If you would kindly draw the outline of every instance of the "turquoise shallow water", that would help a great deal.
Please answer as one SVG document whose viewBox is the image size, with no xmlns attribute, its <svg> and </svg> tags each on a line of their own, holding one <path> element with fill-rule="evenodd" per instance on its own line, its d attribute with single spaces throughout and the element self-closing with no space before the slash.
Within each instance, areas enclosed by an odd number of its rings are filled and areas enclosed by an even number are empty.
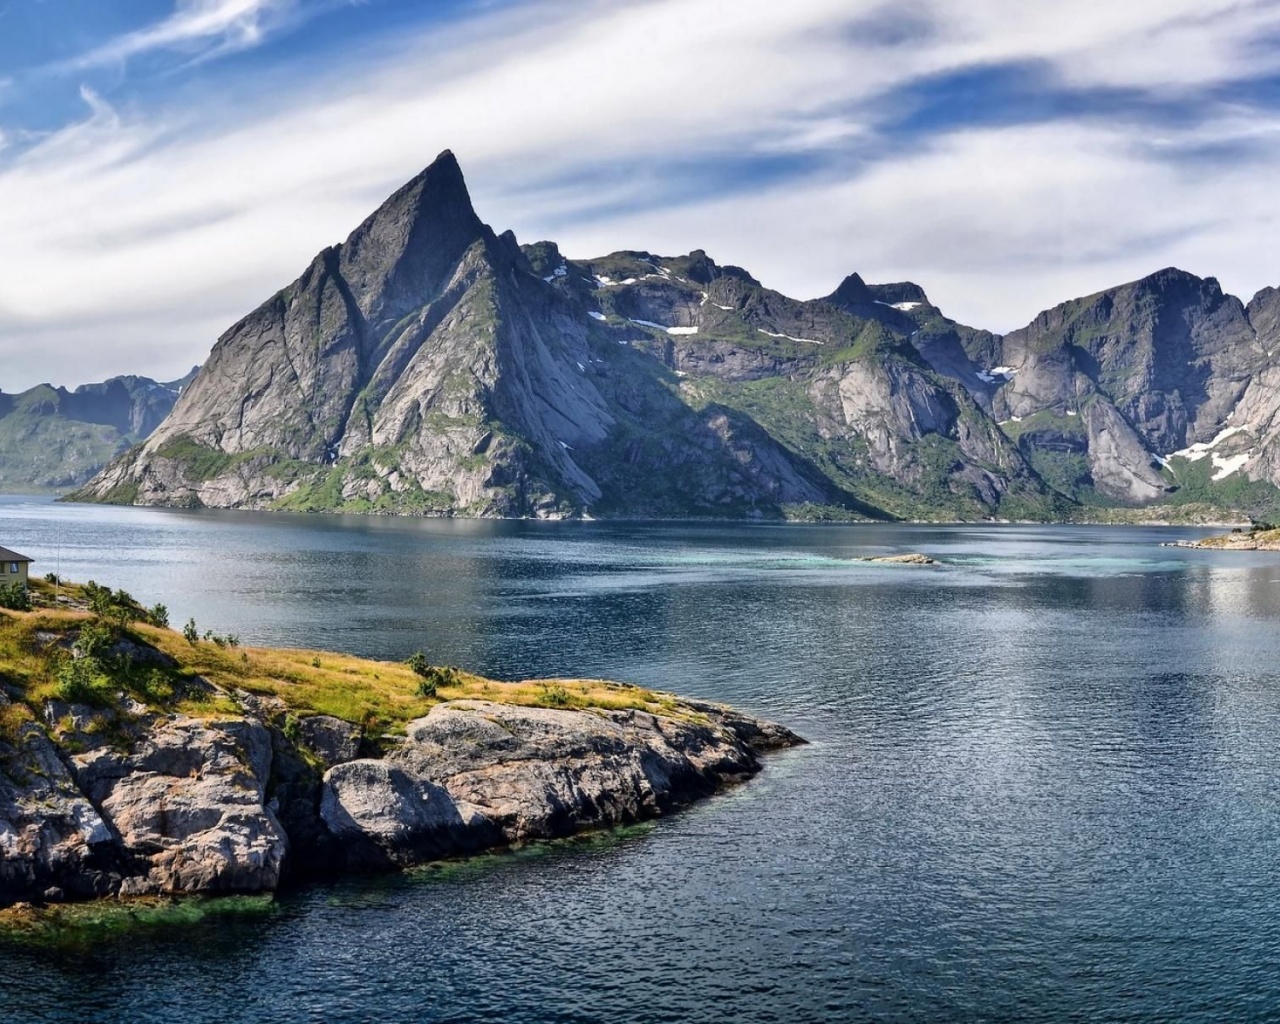
<svg viewBox="0 0 1280 1024">
<path fill-rule="evenodd" d="M 421 647 L 437 658 L 503 677 L 567 674 L 613 677 L 721 700 L 782 720 L 815 742 L 773 759 L 754 783 L 661 822 L 622 834 L 390 878 L 360 879 L 290 895 L 254 912 L 99 935 L 59 949 L 0 942 L 0 1021 L 628 1021 L 1015 1020 L 1220 1021 L 1280 1018 L 1280 807 L 1276 798 L 1280 721 L 1280 556 L 1162 549 L 1158 543 L 1207 531 L 1076 527 L 919 527 L 477 523 L 88 508 L 0 498 L 0 541 L 76 578 L 97 578 L 245 642 L 331 647 L 391 659 Z M 920 550 L 944 561 L 936 568 L 866 565 L 857 556 Z"/>
</svg>

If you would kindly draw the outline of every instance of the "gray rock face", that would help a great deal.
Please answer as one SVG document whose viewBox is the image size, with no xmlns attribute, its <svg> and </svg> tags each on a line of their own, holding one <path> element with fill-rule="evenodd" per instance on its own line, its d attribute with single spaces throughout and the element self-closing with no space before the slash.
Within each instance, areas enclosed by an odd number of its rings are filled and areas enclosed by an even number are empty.
<svg viewBox="0 0 1280 1024">
<path fill-rule="evenodd" d="M 801 742 L 785 729 L 697 701 L 683 705 L 699 722 L 660 718 L 644 713 L 525 708 L 486 702 L 443 703 L 409 727 L 406 740 L 383 759 L 354 759 L 360 729 L 335 719 L 307 718 L 300 729 L 302 741 L 332 765 L 321 777 L 278 727 L 253 714 L 207 720 L 149 713 L 139 705 L 108 713 L 74 705 L 50 705 L 48 730 L 27 722 L 12 743 L 0 743 L 0 907 L 17 901 L 76 899 L 115 895 L 274 891 L 284 880 L 343 870 L 382 869 L 660 815 L 759 771 L 757 753 Z"/>
<path fill-rule="evenodd" d="M 358 755 L 362 734 L 361 727 L 328 715 L 315 715 L 301 719 L 299 723 L 300 742 L 328 765 L 335 765 L 354 760 Z"/>
<path fill-rule="evenodd" d="M 248 891 L 272 890 L 278 883 L 288 842 L 274 814 L 265 807 L 265 792 L 271 766 L 271 741 L 266 727 L 256 719 L 199 720 L 176 716 L 154 721 L 127 754 L 105 747 L 69 757 L 79 788 L 112 826 L 124 860 L 135 869 L 120 887 L 124 893 Z"/>
<path fill-rule="evenodd" d="M 784 731 L 703 705 L 710 722 L 696 725 L 635 711 L 581 711 L 523 707 L 476 701 L 461 701 L 439 706 L 407 728 L 409 742 L 383 761 L 353 761 L 330 770 L 325 776 L 322 816 L 359 862 L 407 863 L 494 845 L 563 836 L 588 828 L 620 824 L 656 816 L 759 770 L 753 742 L 762 748 L 796 742 Z"/>
<path fill-rule="evenodd" d="M 53 744 L 37 726 L 25 726 L 15 746 L 0 745 L 0 754 L 7 764 L 0 774 L 0 905 L 39 896 L 53 888 L 74 899 L 106 895 L 116 890 L 120 883 L 120 867 L 113 835 L 99 812 L 80 791 Z"/>
</svg>

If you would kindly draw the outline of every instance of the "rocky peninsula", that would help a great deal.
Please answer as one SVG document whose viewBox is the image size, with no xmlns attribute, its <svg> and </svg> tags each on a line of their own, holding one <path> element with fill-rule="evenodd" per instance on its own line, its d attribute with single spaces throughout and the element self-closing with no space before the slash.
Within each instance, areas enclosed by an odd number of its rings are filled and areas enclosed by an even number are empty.
<svg viewBox="0 0 1280 1024">
<path fill-rule="evenodd" d="M 163 607 L 145 611 L 126 594 L 95 586 L 54 589 L 41 581 L 30 610 L 0 610 L 0 905 L 185 893 L 265 893 L 292 883 L 354 871 L 383 870 L 660 816 L 759 772 L 760 754 L 804 742 L 786 729 L 715 705 L 616 683 L 575 679 L 504 683 L 411 659 L 410 663 L 374 662 L 326 652 L 241 648 L 235 638 L 168 629 Z"/>
<path fill-rule="evenodd" d="M 1249 529 L 1234 529 L 1229 533 L 1208 537 L 1193 541 L 1182 541 L 1172 542 L 1168 546 L 1213 550 L 1242 551 L 1280 551 L 1280 528 L 1275 528 L 1268 525 L 1257 525 Z"/>
</svg>

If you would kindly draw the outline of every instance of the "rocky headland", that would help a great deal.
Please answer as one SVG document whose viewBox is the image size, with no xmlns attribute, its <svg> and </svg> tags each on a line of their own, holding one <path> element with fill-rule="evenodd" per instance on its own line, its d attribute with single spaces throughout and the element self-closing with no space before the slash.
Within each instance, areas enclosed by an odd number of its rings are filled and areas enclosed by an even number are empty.
<svg viewBox="0 0 1280 1024">
<path fill-rule="evenodd" d="M 1182 541 L 1172 542 L 1166 546 L 1213 550 L 1242 551 L 1280 551 L 1280 528 L 1267 527 L 1245 529 L 1237 528 L 1228 533 L 1208 537 L 1193 541 Z"/>
<path fill-rule="evenodd" d="M 89 598 L 94 612 L 63 607 L 0 611 L 0 906 L 163 894 L 268 892 L 291 883 L 354 871 L 385 870 L 660 816 L 757 773 L 761 754 L 804 742 L 787 729 L 714 705 L 615 683 L 575 680 L 501 683 L 448 668 L 369 661 L 323 652 L 241 648 L 233 637 L 179 633 L 148 621 L 164 617 L 104 588 L 72 589 L 73 600 Z"/>
</svg>

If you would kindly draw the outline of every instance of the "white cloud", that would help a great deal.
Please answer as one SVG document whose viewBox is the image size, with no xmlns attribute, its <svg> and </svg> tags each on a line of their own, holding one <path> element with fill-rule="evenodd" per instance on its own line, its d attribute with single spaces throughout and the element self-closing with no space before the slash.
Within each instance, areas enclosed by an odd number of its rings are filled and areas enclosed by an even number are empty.
<svg viewBox="0 0 1280 1024">
<path fill-rule="evenodd" d="M 494 12 L 453 27 L 350 51 L 341 62 L 260 102 L 145 115 L 126 107 L 120 115 L 89 92 L 91 116 L 18 155 L 0 154 L 0 384 L 9 390 L 49 377 L 72 383 L 126 370 L 174 376 L 205 356 L 216 334 L 297 275 L 318 249 L 342 238 L 387 194 L 445 146 L 459 153 L 481 216 L 526 238 L 555 237 L 578 256 L 627 246 L 674 252 L 700 247 L 793 294 L 821 295 L 854 269 L 870 279 L 916 278 L 952 316 L 982 326 L 1010 329 L 1057 301 L 1177 262 L 1245 291 L 1280 280 L 1280 260 L 1271 244 L 1280 203 L 1269 183 L 1280 148 L 1273 124 L 1244 110 L 1206 126 L 1149 137 L 1096 121 L 948 133 L 896 153 L 877 154 L 875 97 L 921 76 L 1003 61 L 1037 61 L 1064 83 L 1172 91 L 1268 70 L 1276 58 L 1253 42 L 1275 20 L 1277 5 L 1217 0 L 1075 4 L 1003 0 L 967 5 L 922 0 L 908 6 L 914 22 L 934 26 L 902 46 L 864 45 L 853 23 L 903 11 L 871 0 L 739 0 L 728 18 L 722 0 L 646 0 L 624 4 L 557 0 Z M 654 171 L 672 160 L 836 151 L 862 156 L 867 166 L 726 197 L 679 197 Z M 184 3 L 169 21 L 115 43 L 116 60 L 153 48 L 243 38 L 294 5 L 263 0 Z M 1262 157 L 1212 171 L 1163 159 L 1176 146 L 1243 140 L 1259 148 Z M 579 220 L 582 211 L 612 206 L 639 210 Z"/>
<path fill-rule="evenodd" d="M 568 255 L 594 253 L 619 236 L 656 251 L 684 251 L 710 237 L 717 239 L 716 257 L 748 266 L 771 287 L 809 297 L 833 290 L 842 274 L 856 269 L 871 281 L 914 280 L 925 286 L 932 300 L 960 321 L 1001 331 L 1023 326 L 1044 308 L 1174 265 L 1221 280 L 1248 299 L 1259 287 L 1280 282 L 1280 262 L 1271 254 L 1280 216 L 1272 169 L 1280 162 L 1280 126 L 1273 125 L 1269 157 L 1230 168 L 1169 164 L 1151 160 L 1144 146 L 1122 130 L 1101 125 L 1030 126 L 964 132 L 946 136 L 924 150 L 878 166 L 853 180 L 815 183 L 806 188 L 782 187 L 751 197 L 749 217 L 735 198 L 678 210 L 641 213 L 571 230 L 560 241 Z"/>
<path fill-rule="evenodd" d="M 170 16 L 156 23 L 113 39 L 72 61 L 70 66 L 81 69 L 124 62 L 139 55 L 160 50 L 186 51 L 211 45 L 220 53 L 250 48 L 259 44 L 269 29 L 297 11 L 297 0 L 177 0 L 176 8 Z"/>
</svg>

